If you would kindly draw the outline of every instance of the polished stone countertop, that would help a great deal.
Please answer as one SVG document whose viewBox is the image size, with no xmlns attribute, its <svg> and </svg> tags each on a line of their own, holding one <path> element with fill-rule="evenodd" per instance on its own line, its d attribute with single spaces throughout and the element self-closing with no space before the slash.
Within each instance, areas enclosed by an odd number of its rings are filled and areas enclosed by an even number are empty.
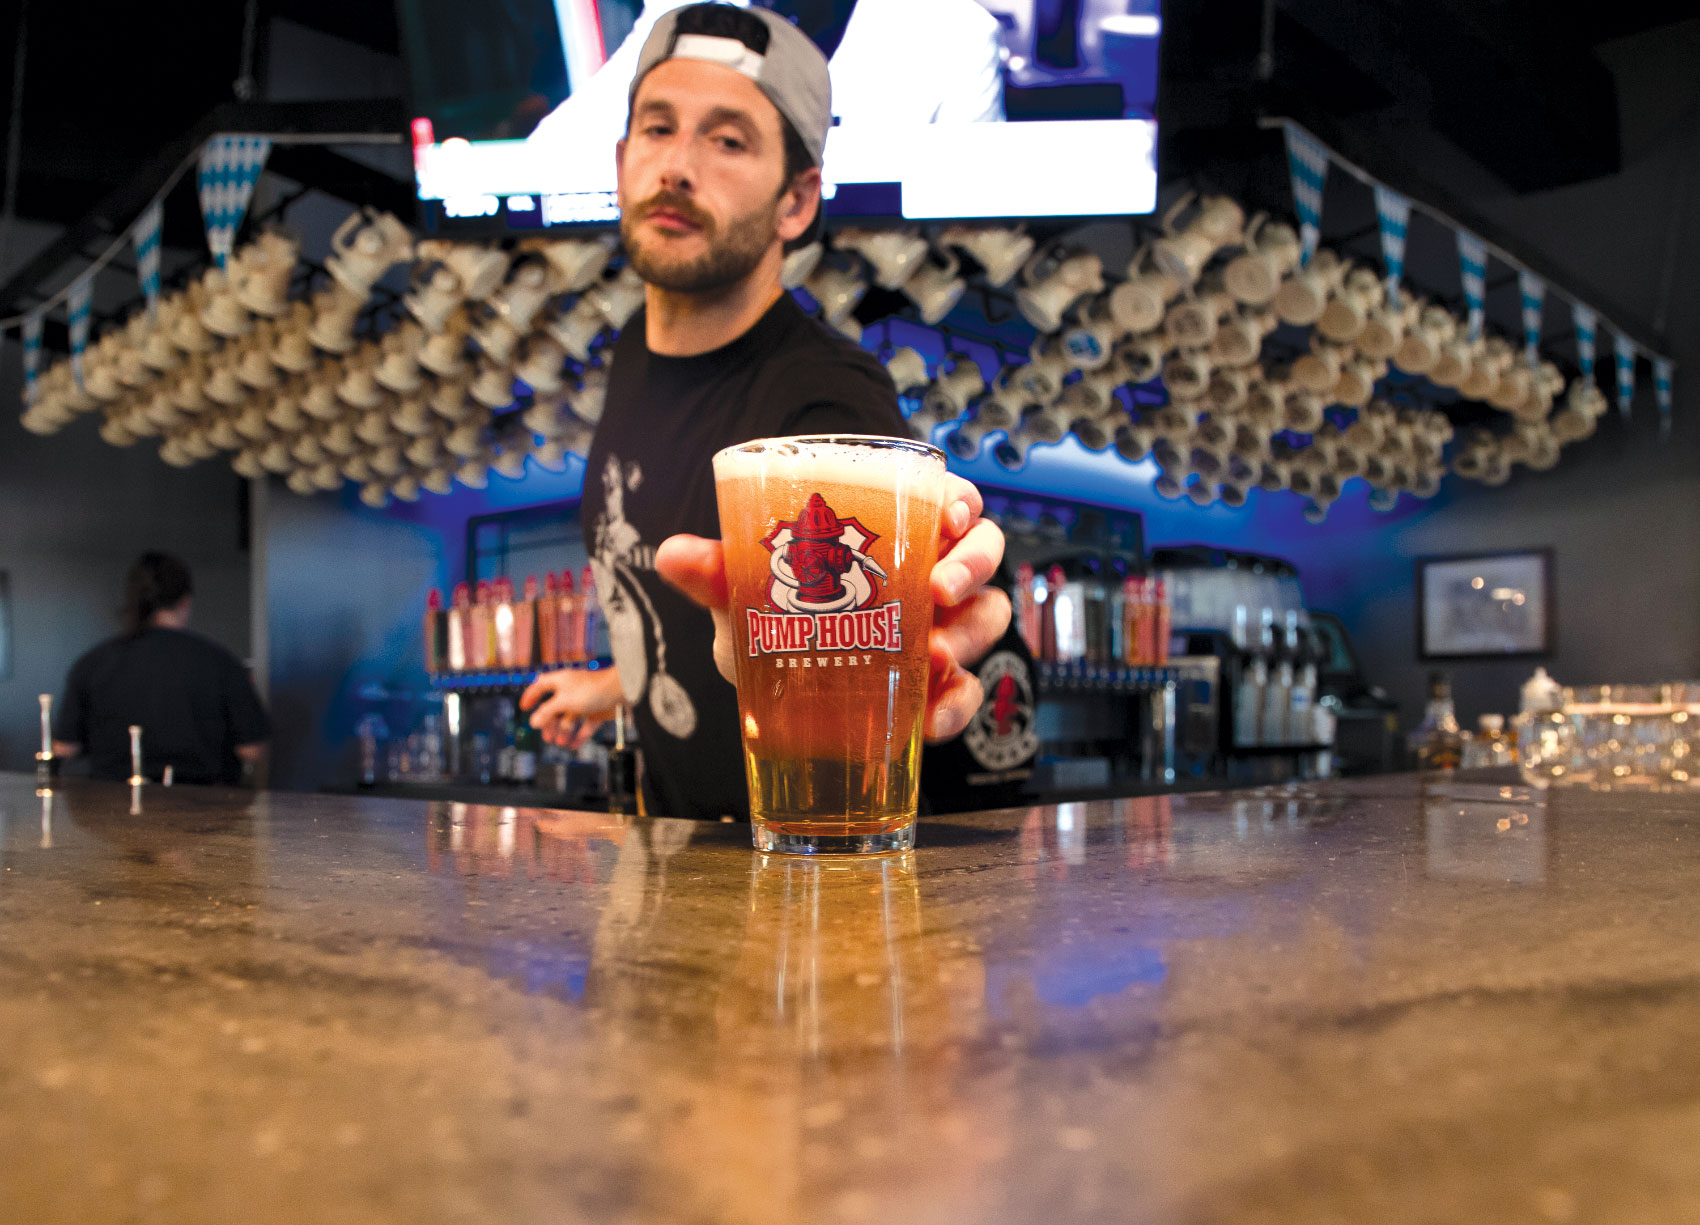
<svg viewBox="0 0 1700 1225">
<path fill-rule="evenodd" d="M 1700 1222 L 1700 797 L 1564 791 L 1414 776 L 1026 809 L 926 821 L 909 856 L 813 861 L 756 855 L 745 827 L 421 802 L 71 783 L 40 796 L 29 777 L 0 776 L 0 1221 L 39 1223 L 627 1222 L 665 1225 L 1008 1222 L 1351 1223 Z"/>
</svg>

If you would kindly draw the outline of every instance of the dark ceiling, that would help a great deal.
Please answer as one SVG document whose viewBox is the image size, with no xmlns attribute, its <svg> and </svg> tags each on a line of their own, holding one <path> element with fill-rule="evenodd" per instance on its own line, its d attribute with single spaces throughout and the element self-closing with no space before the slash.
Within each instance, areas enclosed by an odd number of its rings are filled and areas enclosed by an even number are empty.
<svg viewBox="0 0 1700 1225">
<path fill-rule="evenodd" d="M 1237 123 L 1263 109 L 1344 121 L 1370 114 L 1424 124 L 1448 139 L 1515 191 L 1534 190 L 1607 174 L 1618 168 L 1615 84 L 1594 49 L 1603 42 L 1689 17 L 1693 6 L 1680 0 L 1620 0 L 1590 8 L 1586 22 L 1564 18 L 1542 0 L 1275 0 L 1273 81 L 1256 80 L 1264 0 L 1165 0 L 1165 132 Z M 71 223 L 219 103 L 230 100 L 239 65 L 245 5 L 238 0 L 216 0 L 166 7 L 98 0 L 95 5 L 27 0 L 28 41 L 18 211 L 26 219 Z M 382 0 L 259 0 L 258 76 L 265 72 L 264 27 L 280 17 L 394 55 L 399 45 L 395 10 Z M 12 61 L 0 63 L 0 105 L 10 105 Z M 0 35 L 10 44 L 15 16 L 0 17 Z"/>
</svg>

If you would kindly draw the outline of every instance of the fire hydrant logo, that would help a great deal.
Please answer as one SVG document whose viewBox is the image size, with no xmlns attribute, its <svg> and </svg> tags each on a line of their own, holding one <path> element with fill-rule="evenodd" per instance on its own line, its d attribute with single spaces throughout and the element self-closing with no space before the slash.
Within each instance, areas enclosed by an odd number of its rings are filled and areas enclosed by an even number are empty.
<svg viewBox="0 0 1700 1225">
<path fill-rule="evenodd" d="M 770 554 L 770 577 L 766 593 L 771 611 L 747 609 L 750 656 L 821 651 L 844 652 L 901 651 L 901 602 L 880 603 L 881 584 L 891 576 L 869 553 L 878 536 L 852 518 L 840 518 L 819 493 L 814 493 L 795 520 L 778 522 L 762 543 Z M 802 661 L 807 666 L 841 666 L 872 662 L 853 655 Z"/>
<path fill-rule="evenodd" d="M 836 612 L 869 607 L 876 602 L 879 588 L 876 580 L 889 578 L 885 570 L 866 552 L 878 537 L 864 529 L 855 518 L 840 519 L 819 493 L 812 494 L 797 521 L 780 521 L 763 543 L 771 553 L 769 599 L 774 608 L 783 612 L 804 613 Z"/>
</svg>

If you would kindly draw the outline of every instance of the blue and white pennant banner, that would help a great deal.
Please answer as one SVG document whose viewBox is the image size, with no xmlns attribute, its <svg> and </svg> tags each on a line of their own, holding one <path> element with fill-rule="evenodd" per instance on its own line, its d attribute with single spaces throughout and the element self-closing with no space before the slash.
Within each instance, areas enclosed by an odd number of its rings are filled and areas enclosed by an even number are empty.
<svg viewBox="0 0 1700 1225">
<path fill-rule="evenodd" d="M 210 249 L 218 266 L 223 269 L 232 249 L 236 232 L 245 214 L 255 186 L 271 147 L 270 138 L 245 135 L 220 135 L 209 139 L 201 154 L 198 179 L 199 197 Z"/>
<path fill-rule="evenodd" d="M 24 377 L 23 399 L 26 406 L 34 404 L 39 394 L 38 378 L 42 348 L 43 319 L 40 312 L 26 316 L 22 323 L 23 363 Z"/>
<path fill-rule="evenodd" d="M 1374 191 L 1389 298 L 1396 309 L 1400 304 L 1399 287 L 1403 272 L 1411 201 L 1381 184 L 1376 184 Z"/>
<path fill-rule="evenodd" d="M 1456 233 L 1463 292 L 1468 310 L 1468 339 L 1473 342 L 1481 337 L 1485 313 L 1486 250 L 1483 241 L 1461 230 Z"/>
<path fill-rule="evenodd" d="M 1634 393 L 1636 349 L 1632 341 L 1621 333 L 1614 337 L 1614 350 L 1617 379 L 1617 398 L 1620 414 L 1627 419 L 1631 414 L 1631 405 Z"/>
<path fill-rule="evenodd" d="M 1320 220 L 1323 198 L 1323 189 L 1330 160 L 1327 148 L 1291 123 L 1283 127 L 1285 137 L 1296 210 L 1300 223 L 1301 249 L 1301 264 L 1306 264 L 1317 249 L 1320 238 Z"/>
<path fill-rule="evenodd" d="M 1521 299 L 1521 310 L 1525 342 L 1525 355 L 1529 366 L 1533 368 L 1539 365 L 1539 345 L 1543 328 L 1543 309 L 1546 286 L 1544 280 L 1527 270 L 1521 270 L 1519 276 Z"/>
<path fill-rule="evenodd" d="M 1579 367 L 1586 378 L 1593 379 L 1596 357 L 1596 339 L 1597 315 L 1593 309 L 1577 302 L 1573 307 L 1573 318 Z"/>
<path fill-rule="evenodd" d="M 92 277 L 92 270 L 80 277 L 72 284 L 67 300 L 71 353 L 71 370 L 79 390 L 83 385 L 83 358 L 87 345 L 90 320 Z"/>
<path fill-rule="evenodd" d="M 138 276 L 150 317 L 156 315 L 161 284 L 160 273 L 160 251 L 162 220 L 162 202 L 156 200 L 140 216 L 131 229 L 136 258 Z"/>
<path fill-rule="evenodd" d="M 1669 358 L 1653 358 L 1656 400 L 1659 414 L 1659 435 L 1661 439 L 1667 439 L 1671 431 L 1673 392 L 1672 382 L 1673 364 Z"/>
</svg>

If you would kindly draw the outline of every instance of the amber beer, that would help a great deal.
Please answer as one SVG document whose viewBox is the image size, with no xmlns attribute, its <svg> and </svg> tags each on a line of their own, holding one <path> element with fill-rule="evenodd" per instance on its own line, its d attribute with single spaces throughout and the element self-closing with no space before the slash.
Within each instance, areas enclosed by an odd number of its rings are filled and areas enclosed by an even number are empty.
<svg viewBox="0 0 1700 1225">
<path fill-rule="evenodd" d="M 936 559 L 946 470 L 942 451 L 908 439 L 861 436 L 770 438 L 723 450 L 713 459 L 727 568 L 742 735 L 756 846 L 763 850 L 807 853 L 888 851 L 913 846 L 932 615 L 930 574 Z"/>
</svg>

